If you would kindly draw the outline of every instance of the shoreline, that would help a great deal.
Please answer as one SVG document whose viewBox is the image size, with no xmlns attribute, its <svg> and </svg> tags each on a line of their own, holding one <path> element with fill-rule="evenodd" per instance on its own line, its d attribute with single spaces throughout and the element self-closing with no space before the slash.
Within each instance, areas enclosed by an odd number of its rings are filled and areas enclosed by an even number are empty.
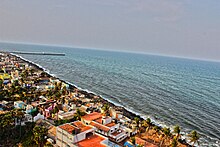
<svg viewBox="0 0 220 147">
<path fill-rule="evenodd" d="M 79 92 L 83 94 L 87 97 L 89 98 L 93 98 L 93 96 L 98 96 L 98 97 L 104 105 L 105 104 L 109 104 L 109 106 L 114 108 L 117 110 L 121 111 L 123 114 L 125 116 L 132 120 L 136 117 L 137 117 L 141 120 L 140 121 L 146 120 L 146 118 L 137 112 L 134 111 L 129 109 L 124 106 L 120 104 L 118 104 L 104 97 L 86 89 L 84 89 L 70 82 L 64 80 L 51 73 L 46 69 L 42 66 L 19 55 L 13 53 L 5 52 L 11 55 L 21 59 L 22 60 L 26 62 L 32 66 L 33 66 L 39 70 L 40 70 L 46 73 L 47 77 L 51 78 L 55 78 L 66 84 L 70 85 L 69 86 L 70 91 L 76 89 L 78 89 Z M 155 120 L 150 117 L 148 117 L 152 120 L 152 124 L 153 126 L 157 126 L 161 129 L 165 126 L 161 124 L 156 122 Z M 191 145 L 186 141 L 185 136 L 182 137 L 185 139 L 179 139 L 179 142 L 184 145 L 186 145 L 190 147 Z"/>
<path fill-rule="evenodd" d="M 127 113 L 131 113 L 132 115 L 125 116 L 131 119 L 135 118 L 133 117 L 138 117 L 142 120 L 144 120 L 143 116 L 140 115 L 136 112 L 130 112 L 133 110 L 127 110 L 126 109 L 128 109 L 123 106 L 119 104 L 113 102 L 104 97 L 86 89 L 84 89 L 70 82 L 66 81 L 63 79 L 57 77 L 53 74 L 52 74 L 46 69 L 40 65 L 31 61 L 20 56 L 13 53 L 10 53 L 10 54 L 19 58 L 30 64 L 32 65 L 30 66 L 34 66 L 40 70 L 44 71 L 47 75 L 48 77 L 52 77 L 57 79 L 64 83 L 69 85 L 71 90 L 75 88 L 79 90 L 82 93 L 88 96 L 88 95 L 97 96 L 105 101 L 105 103 L 109 103 L 110 105 L 111 106 L 116 107 L 120 107 L 118 108 L 124 109 L 127 111 Z M 138 114 L 135 114 L 136 113 Z"/>
</svg>

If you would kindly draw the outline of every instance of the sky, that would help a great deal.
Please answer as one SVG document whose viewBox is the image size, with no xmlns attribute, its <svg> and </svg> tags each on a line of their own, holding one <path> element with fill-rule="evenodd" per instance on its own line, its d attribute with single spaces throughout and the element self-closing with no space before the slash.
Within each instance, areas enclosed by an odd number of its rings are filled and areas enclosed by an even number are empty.
<svg viewBox="0 0 220 147">
<path fill-rule="evenodd" d="M 216 60 L 220 60 L 220 0 L 0 0 L 0 42 L 18 42 L 44 44 L 60 45 L 85 48 L 94 48 L 99 49 L 141 52 L 147 53 L 195 58 Z"/>
</svg>

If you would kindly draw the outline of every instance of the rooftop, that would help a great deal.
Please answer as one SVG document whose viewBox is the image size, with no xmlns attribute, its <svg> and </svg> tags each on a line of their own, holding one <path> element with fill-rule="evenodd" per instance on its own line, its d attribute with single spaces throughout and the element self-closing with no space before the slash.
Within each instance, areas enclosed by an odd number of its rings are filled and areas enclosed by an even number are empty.
<svg viewBox="0 0 220 147">
<path fill-rule="evenodd" d="M 102 118 L 99 118 L 93 121 L 100 123 L 101 125 L 102 123 Z"/>
<path fill-rule="evenodd" d="M 76 121 L 70 124 L 68 123 L 60 126 L 58 127 L 66 131 L 71 134 L 72 134 L 73 130 L 77 131 L 77 134 L 91 129 L 93 128 L 91 126 L 87 126 L 83 124 L 83 123 L 79 121 Z"/>
<path fill-rule="evenodd" d="M 75 111 L 69 111 L 71 112 L 66 112 L 58 115 L 61 115 L 59 116 L 67 117 L 71 116 L 75 114 Z"/>
<path fill-rule="evenodd" d="M 98 129 L 102 130 L 103 131 L 107 132 L 111 129 L 109 128 L 104 125 L 100 124 L 96 122 L 91 122 L 91 125 L 97 128 Z"/>
<path fill-rule="evenodd" d="M 56 136 L 56 127 L 55 126 L 51 126 L 48 131 L 48 135 L 49 134 L 53 136 Z"/>
<path fill-rule="evenodd" d="M 102 117 L 102 114 L 97 112 L 92 112 L 94 113 L 88 114 L 82 117 L 84 119 L 88 121 L 92 121 Z"/>
<path fill-rule="evenodd" d="M 110 127 L 117 125 L 113 122 L 110 123 L 105 125 L 105 126 Z"/>
<path fill-rule="evenodd" d="M 91 147 L 91 145 L 95 147 L 106 147 L 106 145 L 100 143 L 105 140 L 105 138 L 95 134 L 95 135 L 90 136 L 92 137 L 86 138 L 86 139 L 79 142 L 76 144 L 80 147 Z"/>
<path fill-rule="evenodd" d="M 86 131 L 90 129 L 92 129 L 92 127 L 84 125 L 83 123 L 79 121 L 76 121 L 72 123 L 73 125 L 80 129 L 80 132 L 82 132 Z"/>
<path fill-rule="evenodd" d="M 146 141 L 138 137 L 135 137 L 136 143 L 136 144 L 141 145 L 143 145 L 143 147 L 157 147 L 157 146 Z"/>
<path fill-rule="evenodd" d="M 115 132 L 110 135 L 116 136 L 122 133 L 124 131 L 121 130 L 119 130 Z"/>
<path fill-rule="evenodd" d="M 75 130 L 75 127 L 69 124 L 65 124 L 61 126 L 59 126 L 59 127 L 64 130 L 71 134 L 72 134 L 73 130 Z"/>
</svg>

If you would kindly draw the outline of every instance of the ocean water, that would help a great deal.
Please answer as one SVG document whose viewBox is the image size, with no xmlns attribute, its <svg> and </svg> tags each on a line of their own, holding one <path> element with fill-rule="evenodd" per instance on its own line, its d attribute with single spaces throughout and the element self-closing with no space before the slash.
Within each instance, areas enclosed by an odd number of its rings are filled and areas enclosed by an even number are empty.
<svg viewBox="0 0 220 147">
<path fill-rule="evenodd" d="M 150 117 L 157 123 L 162 125 L 171 127 L 177 124 L 181 126 L 183 132 L 189 132 L 196 129 L 201 135 L 200 146 L 220 146 L 220 63 L 167 57 L 148 55 L 128 53 L 104 51 L 82 49 L 62 47 L 31 45 L 0 43 L 0 50 L 9 51 L 30 51 L 53 52 L 59 52 L 66 53 L 66 56 L 50 56 L 28 55 L 21 56 L 42 66 L 52 74 L 58 77 L 74 84 L 84 89 L 87 89 L 101 96 L 138 114 L 145 118 Z"/>
</svg>

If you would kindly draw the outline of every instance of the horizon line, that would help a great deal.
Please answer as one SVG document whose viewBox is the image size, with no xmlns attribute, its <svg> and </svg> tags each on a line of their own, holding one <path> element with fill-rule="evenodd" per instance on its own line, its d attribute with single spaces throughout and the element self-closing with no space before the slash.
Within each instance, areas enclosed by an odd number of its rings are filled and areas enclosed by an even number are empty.
<svg viewBox="0 0 220 147">
<path fill-rule="evenodd" d="M 105 48 L 107 49 L 99 48 L 88 47 L 76 46 L 71 45 L 55 44 L 38 43 L 30 42 L 23 42 L 7 41 L 0 41 L 0 43 L 16 44 L 27 45 L 45 46 L 56 47 L 74 48 L 78 49 L 91 50 L 105 51 L 110 52 L 114 52 L 129 53 L 147 55 L 158 56 L 167 57 L 176 58 L 192 60 L 203 61 L 211 62 L 215 62 L 220 63 L 220 60 L 213 59 L 201 58 L 193 57 L 189 57 L 174 55 L 164 54 L 154 53 L 138 51 L 131 51 L 123 50 L 109 49 Z"/>
</svg>

